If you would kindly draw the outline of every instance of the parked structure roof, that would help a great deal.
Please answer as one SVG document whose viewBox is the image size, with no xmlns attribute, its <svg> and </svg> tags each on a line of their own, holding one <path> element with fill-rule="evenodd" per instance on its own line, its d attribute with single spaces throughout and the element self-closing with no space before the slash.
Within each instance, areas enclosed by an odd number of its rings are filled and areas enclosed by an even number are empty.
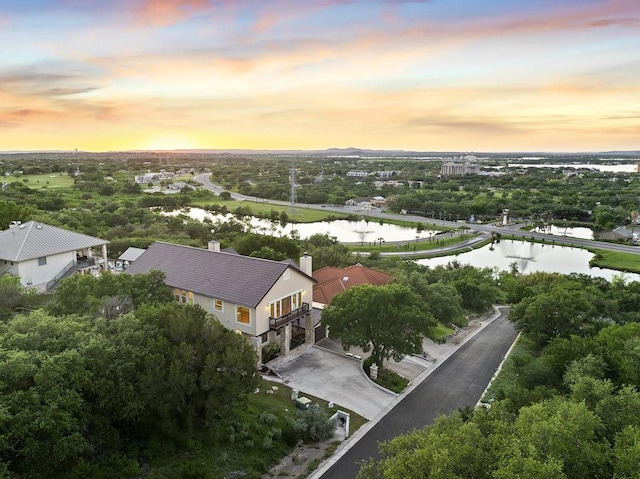
<svg viewBox="0 0 640 479">
<path fill-rule="evenodd" d="M 101 246 L 109 243 L 109 241 L 57 227 L 34 221 L 29 221 L 0 232 L 0 259 L 17 262 L 88 248 Z"/>
<path fill-rule="evenodd" d="M 132 262 L 138 259 L 140 255 L 142 255 L 146 250 L 142 248 L 128 247 L 118 258 L 119 260 L 124 261 L 128 261 Z"/>
<path fill-rule="evenodd" d="M 346 290 L 347 288 L 366 284 L 379 286 L 389 283 L 394 277 L 390 274 L 357 264 L 346 268 L 327 267 L 319 269 L 313 273 L 313 278 L 317 280 L 317 284 L 314 285 L 313 292 L 313 301 L 319 303 L 328 304 L 335 295 Z"/>
<path fill-rule="evenodd" d="M 225 252 L 220 252 L 162 242 L 155 242 L 125 271 L 131 274 L 146 273 L 156 269 L 161 271 L 166 275 L 165 282 L 168 286 L 187 290 L 201 295 L 226 301 L 236 304 L 255 308 L 287 268 L 292 267 L 289 263 L 251 257 Z M 304 273 L 295 267 L 300 274 Z"/>
</svg>

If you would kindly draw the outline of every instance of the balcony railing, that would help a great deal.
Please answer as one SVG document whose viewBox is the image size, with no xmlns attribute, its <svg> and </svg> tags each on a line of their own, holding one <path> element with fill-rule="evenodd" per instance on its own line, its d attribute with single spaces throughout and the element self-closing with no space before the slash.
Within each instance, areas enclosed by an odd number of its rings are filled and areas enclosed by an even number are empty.
<svg viewBox="0 0 640 479">
<path fill-rule="evenodd" d="M 93 266 L 97 265 L 96 264 L 96 258 L 94 257 L 82 257 L 77 259 L 77 267 L 81 269 L 81 268 L 85 268 Z"/>
<path fill-rule="evenodd" d="M 269 325 L 271 330 L 276 330 L 302 317 L 309 312 L 309 303 L 303 303 L 302 306 L 283 315 L 279 317 L 275 318 L 269 317 Z"/>
</svg>

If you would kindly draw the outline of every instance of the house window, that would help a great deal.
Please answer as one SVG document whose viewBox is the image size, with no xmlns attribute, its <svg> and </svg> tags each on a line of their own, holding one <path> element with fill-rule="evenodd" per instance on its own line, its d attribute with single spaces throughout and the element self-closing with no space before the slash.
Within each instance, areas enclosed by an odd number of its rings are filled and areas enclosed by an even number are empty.
<svg viewBox="0 0 640 479">
<path fill-rule="evenodd" d="M 193 292 L 179 289 L 180 288 L 174 288 L 173 291 L 175 300 L 181 303 L 186 304 L 194 304 L 194 296 Z"/>
<path fill-rule="evenodd" d="M 285 314 L 295 310 L 302 307 L 302 292 L 300 291 L 288 296 L 286 296 L 269 304 L 269 315 L 273 318 L 277 318 Z"/>
<path fill-rule="evenodd" d="M 249 308 L 241 306 L 237 306 L 237 321 L 244 324 L 250 324 L 250 312 Z"/>
<path fill-rule="evenodd" d="M 45 265 L 47 264 L 47 260 L 46 257 L 39 257 L 38 260 L 38 265 L 41 266 Z"/>
<path fill-rule="evenodd" d="M 215 299 L 213 300 L 214 304 L 214 310 L 222 312 L 223 310 L 223 301 L 219 299 Z"/>
</svg>

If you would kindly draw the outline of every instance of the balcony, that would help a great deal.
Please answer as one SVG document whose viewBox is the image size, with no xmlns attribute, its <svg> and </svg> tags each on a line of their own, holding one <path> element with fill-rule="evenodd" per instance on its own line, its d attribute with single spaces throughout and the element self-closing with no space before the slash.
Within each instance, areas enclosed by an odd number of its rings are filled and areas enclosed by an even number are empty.
<svg viewBox="0 0 640 479">
<path fill-rule="evenodd" d="M 269 317 L 269 326 L 271 330 L 277 330 L 282 327 L 294 321 L 303 317 L 308 313 L 310 308 L 308 303 L 303 303 L 302 306 L 279 317 L 275 318 Z"/>
<path fill-rule="evenodd" d="M 77 258 L 77 268 L 80 269 L 91 267 L 96 265 L 96 259 L 97 258 L 93 257 L 82 256 Z"/>
</svg>

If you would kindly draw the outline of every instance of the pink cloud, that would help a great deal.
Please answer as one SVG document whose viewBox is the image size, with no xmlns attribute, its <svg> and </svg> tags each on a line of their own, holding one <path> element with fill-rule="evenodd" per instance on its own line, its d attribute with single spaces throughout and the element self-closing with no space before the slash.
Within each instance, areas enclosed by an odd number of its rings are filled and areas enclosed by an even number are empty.
<svg viewBox="0 0 640 479">
<path fill-rule="evenodd" d="M 155 25 L 169 25 L 183 20 L 202 12 L 210 11 L 212 6 L 210 1 L 206 0 L 144 0 L 134 13 L 138 22 L 143 23 L 149 23 Z M 217 2 L 231 4 L 234 2 Z"/>
</svg>

